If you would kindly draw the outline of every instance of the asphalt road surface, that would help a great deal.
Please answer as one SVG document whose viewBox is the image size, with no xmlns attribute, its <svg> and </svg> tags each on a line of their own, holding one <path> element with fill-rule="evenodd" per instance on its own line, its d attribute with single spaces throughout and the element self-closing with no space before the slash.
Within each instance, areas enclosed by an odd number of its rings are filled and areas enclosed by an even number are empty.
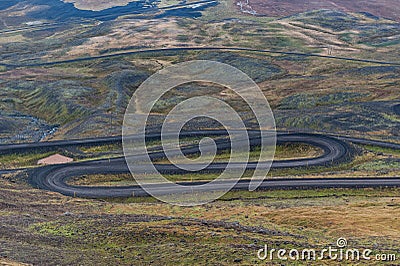
<svg viewBox="0 0 400 266">
<path fill-rule="evenodd" d="M 58 192 L 65 195 L 78 197 L 95 198 L 146 196 L 147 194 L 140 186 L 111 187 L 92 187 L 68 185 L 67 181 L 74 177 L 93 174 L 115 174 L 130 173 L 123 156 L 122 158 L 107 159 L 41 167 L 29 170 L 29 183 L 34 187 L 41 189 Z M 277 143 L 291 143 L 295 142 L 306 143 L 319 147 L 323 150 L 323 155 L 313 158 L 275 161 L 271 164 L 273 169 L 318 166 L 328 166 L 352 160 L 353 154 L 350 142 L 400 149 L 400 144 L 391 143 L 344 137 L 339 138 L 325 135 L 294 133 L 285 134 L 279 133 L 277 137 Z M 400 178 L 364 178 L 360 179 L 348 178 L 338 179 L 282 179 L 266 180 L 262 182 L 260 189 L 272 189 L 285 188 L 289 189 L 302 188 L 344 188 L 387 187 L 400 186 Z M 7 146 L 14 151 L 20 148 L 31 148 L 56 147 L 72 145 L 81 145 L 88 142 L 97 144 L 120 141 L 120 137 L 78 140 L 28 144 L 2 145 L 0 151 L 6 152 Z M 187 172 L 169 164 L 155 164 L 156 169 L 163 174 L 183 174 Z M 226 163 L 212 163 L 202 172 L 221 172 L 226 168 Z M 152 184 L 159 195 L 177 193 L 180 191 L 172 191 L 163 184 Z M 207 135 L 223 135 L 223 131 L 199 131 L 187 133 L 191 136 L 196 135 L 200 136 Z M 233 189 L 248 190 L 250 180 L 242 180 Z M 198 146 L 188 146 L 181 149 L 186 154 L 198 152 Z M 152 159 L 164 158 L 165 154 L 158 151 L 149 154 Z M 266 162 L 249 162 L 245 165 L 248 170 L 254 169 L 257 165 Z M 215 184 L 215 190 L 223 189 L 228 183 L 222 181 Z M 180 185 L 201 185 L 205 182 L 184 182 Z M 251 144 L 257 145 L 257 136 L 250 134 Z M 217 143 L 218 147 L 226 148 L 227 143 L 222 141 Z M 152 138 L 160 138 L 156 133 Z M 239 167 L 244 163 L 237 163 Z"/>
<path fill-rule="evenodd" d="M 376 60 L 364 59 L 345 57 L 325 55 L 310 53 L 291 52 L 279 51 L 260 49 L 244 48 L 240 47 L 179 47 L 177 48 L 163 48 L 149 49 L 130 51 L 96 56 L 86 57 L 55 61 L 35 63 L 31 63 L 11 64 L 3 62 L 0 65 L 6 67 L 10 68 L 31 67 L 52 66 L 61 64 L 87 61 L 117 57 L 149 53 L 165 52 L 190 51 L 215 51 L 252 52 L 267 53 L 287 55 L 291 55 L 309 57 L 314 57 L 348 61 L 355 62 L 369 63 L 381 65 L 387 65 L 400 66 L 400 62 L 392 62 Z"/>
</svg>

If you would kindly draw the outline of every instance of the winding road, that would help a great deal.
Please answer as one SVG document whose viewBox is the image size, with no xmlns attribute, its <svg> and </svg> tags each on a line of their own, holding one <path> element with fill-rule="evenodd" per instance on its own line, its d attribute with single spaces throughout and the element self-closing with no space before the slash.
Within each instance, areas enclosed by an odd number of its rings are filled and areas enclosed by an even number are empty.
<svg viewBox="0 0 400 266">
<path fill-rule="evenodd" d="M 147 196 L 146 192 L 139 186 L 99 187 L 76 186 L 68 184 L 68 180 L 74 177 L 93 174 L 113 174 L 130 173 L 124 158 L 106 159 L 58 165 L 47 166 L 28 170 L 30 184 L 37 188 L 57 192 L 69 196 L 92 198 L 126 197 L 133 196 Z M 319 166 L 327 166 L 353 160 L 353 150 L 349 142 L 388 147 L 400 150 L 400 144 L 391 143 L 344 137 L 337 138 L 332 136 L 315 134 L 293 133 L 286 134 L 278 133 L 277 138 L 277 143 L 306 143 L 323 149 L 323 155 L 313 158 L 273 161 L 272 169 Z M 352 178 L 318 179 L 267 179 L 262 182 L 260 189 L 295 188 L 344 188 L 383 187 L 400 186 L 400 178 L 364 178 L 356 179 Z M 5 153 L 10 149 L 14 152 L 20 150 L 50 148 L 75 145 L 97 145 L 121 141 L 121 137 L 111 137 L 96 139 L 76 140 L 29 144 L 4 145 L 0 146 L 0 152 Z M 183 174 L 188 173 L 173 165 L 155 163 L 156 170 L 164 174 Z M 185 133 L 181 136 L 222 136 L 225 131 L 197 131 Z M 221 172 L 226 168 L 226 163 L 212 163 L 201 172 Z M 163 184 L 152 184 L 153 188 L 156 188 L 159 194 L 177 193 L 180 191 L 172 191 Z M 200 152 L 197 145 L 182 147 L 183 154 L 190 154 Z M 243 180 L 237 183 L 234 189 L 242 190 L 248 190 L 250 180 Z M 257 145 L 259 141 L 256 133 L 252 131 L 249 135 L 251 145 Z M 157 151 L 149 154 L 152 159 L 157 159 L 165 157 L 164 151 Z M 247 162 L 246 169 L 251 170 L 264 162 Z M 227 184 L 223 181 L 215 183 L 215 190 L 223 189 Z M 228 141 L 216 141 L 218 148 L 226 148 Z M 182 182 L 181 185 L 200 185 L 206 182 Z M 159 134 L 148 135 L 146 139 L 160 139 Z M 244 163 L 236 163 L 239 165 Z"/>
<path fill-rule="evenodd" d="M 400 66 L 400 62 L 392 62 L 376 60 L 364 59 L 353 58 L 349 57 L 343 57 L 311 53 L 291 52 L 271 50 L 262 49 L 258 49 L 238 47 L 207 47 L 186 47 L 164 48 L 147 49 L 123 52 L 87 57 L 83 57 L 71 59 L 52 61 L 47 62 L 31 63 L 12 64 L 6 63 L 0 63 L 0 65 L 9 68 L 34 67 L 41 67 L 52 66 L 62 64 L 81 62 L 102 59 L 148 53 L 166 52 L 201 51 L 219 51 L 248 52 L 269 53 L 273 54 L 290 55 L 300 56 L 307 57 L 314 57 L 347 61 L 385 65 Z"/>
<path fill-rule="evenodd" d="M 69 185 L 68 180 L 74 177 L 91 174 L 116 174 L 129 172 L 125 158 L 115 158 L 48 166 L 30 169 L 0 170 L 0 174 L 10 173 L 19 170 L 27 171 L 29 175 L 29 184 L 40 189 L 58 192 L 65 195 L 92 198 L 143 196 L 148 195 L 140 186 L 110 187 L 90 187 Z M 341 136 L 294 133 L 284 134 L 280 132 L 277 136 L 277 143 L 306 143 L 323 149 L 323 155 L 313 158 L 309 158 L 273 161 L 272 169 L 325 166 L 351 161 L 354 155 L 351 143 L 366 145 L 371 145 L 400 150 L 400 144 Z M 11 64 L 3 62 L 0 65 L 9 68 L 34 67 L 43 67 L 63 64 L 139 54 L 165 52 L 200 51 L 216 51 L 249 52 L 265 53 L 323 58 L 384 65 L 400 66 L 400 62 L 393 62 L 306 53 L 234 47 L 213 47 L 184 47 L 148 49 L 122 52 L 96 56 L 54 61 L 48 62 Z M 259 189 L 267 189 L 286 188 L 290 189 L 301 188 L 345 188 L 393 186 L 400 186 L 400 178 L 329 178 L 317 179 L 284 179 L 264 180 Z M 121 143 L 121 137 L 105 137 L 99 138 L 5 145 L 0 145 L 0 154 L 7 154 L 31 151 L 42 151 L 65 147 L 78 146 L 103 145 L 111 143 Z M 173 165 L 155 163 L 155 169 L 164 174 L 183 174 L 188 173 Z M 227 163 L 212 163 L 201 172 L 221 172 L 226 168 Z M 263 164 L 269 165 L 272 162 L 243 162 L 234 164 L 239 168 L 245 164 L 246 170 L 252 170 Z M 226 133 L 219 131 L 199 131 L 195 132 L 187 132 L 187 136 L 206 136 L 211 135 L 220 136 Z M 170 190 L 163 184 L 153 184 L 159 194 L 167 194 L 180 192 Z M 182 148 L 182 152 L 187 155 L 200 152 L 197 145 L 190 145 Z M 234 189 L 245 190 L 249 188 L 250 180 L 243 180 L 238 181 Z M 160 159 L 165 157 L 165 153 L 161 151 L 156 151 L 149 154 L 152 159 Z M 216 141 L 218 149 L 229 149 L 229 141 Z M 256 134 L 250 134 L 250 144 L 254 146 L 259 145 L 259 139 Z M 0 35 L 28 29 L 28 26 L 16 29 L 0 32 Z M 215 190 L 222 189 L 227 185 L 223 180 L 215 184 Z M 182 182 L 181 185 L 200 185 L 206 182 Z M 186 7 L 194 4 L 194 3 L 166 7 L 163 9 Z M 400 105 L 396 105 L 392 107 L 395 114 L 400 115 Z M 155 134 L 147 137 L 147 139 L 160 139 L 159 135 Z M 213 3 L 213 0 L 204 0 L 195 3 Z M 41 25 L 53 27 L 61 25 L 56 23 Z"/>
</svg>

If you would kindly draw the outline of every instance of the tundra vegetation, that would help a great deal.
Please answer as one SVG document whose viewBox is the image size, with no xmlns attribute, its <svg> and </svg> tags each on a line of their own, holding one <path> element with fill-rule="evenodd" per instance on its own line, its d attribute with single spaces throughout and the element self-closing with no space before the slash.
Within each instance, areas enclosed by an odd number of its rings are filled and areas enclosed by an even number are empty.
<svg viewBox="0 0 400 266">
<path fill-rule="evenodd" d="M 280 1 L 281 9 L 269 8 L 277 2 L 270 0 L 250 0 L 246 6 L 239 0 L 218 0 L 209 4 L 181 7 L 175 6 L 195 1 L 144 1 L 40 0 L 21 4 L 19 0 L 0 2 L 0 143 L 9 143 L 120 135 L 124 113 L 131 96 L 144 80 L 163 67 L 190 60 L 212 60 L 230 64 L 248 74 L 259 86 L 269 101 L 274 114 L 278 130 L 336 134 L 400 143 L 400 115 L 398 111 L 400 90 L 400 65 L 329 58 L 336 57 L 392 62 L 399 62 L 400 36 L 399 8 L 396 0 L 375 1 L 369 0 L 361 7 L 354 1 Z M 257 250 L 267 244 L 275 248 L 311 248 L 322 249 L 329 245 L 334 246 L 337 238 L 346 237 L 351 248 L 370 248 L 375 252 L 399 254 L 399 189 L 335 189 L 258 191 L 254 192 L 232 191 L 217 201 L 200 207 L 188 208 L 167 205 L 152 198 L 135 198 L 94 200 L 73 198 L 29 187 L 24 170 L 13 174 L 2 174 L 0 180 L 0 260 L 2 264 L 28 263 L 42 265 L 129 265 L 133 264 L 176 265 L 196 264 L 223 265 L 241 264 L 246 265 L 265 264 L 256 258 Z M 370 177 L 392 177 L 400 174 L 400 153 L 396 150 L 353 144 L 356 156 L 353 161 L 324 167 L 272 170 L 267 178 Z M 250 126 L 254 124 L 251 113 L 241 100 L 227 88 L 211 84 L 197 82 L 179 86 L 167 94 L 156 104 L 149 125 L 157 128 L 167 112 L 182 100 L 198 95 L 212 95 L 233 105 Z M 36 167 L 37 160 L 60 152 L 79 161 L 122 156 L 122 148 L 118 143 L 0 155 L 1 169 Z M 85 175 L 70 179 L 69 184 L 91 186 L 119 186 L 136 184 L 131 175 Z M 277 147 L 277 159 L 320 155 L 320 149 L 307 145 L 288 144 Z M 172 181 L 212 180 L 216 174 L 168 175 Z M 216 125 L 201 119 L 189 125 L 187 129 L 212 128 Z M 189 47 L 215 47 L 210 50 L 150 50 L 161 48 L 185 48 Z M 248 47 L 255 51 L 220 51 L 216 47 Z M 225 160 L 229 154 L 222 151 L 214 160 Z M 182 139 L 182 145 L 198 143 L 196 139 Z M 159 142 L 148 143 L 151 149 L 158 149 Z M 250 155 L 255 159 L 259 151 L 256 147 Z M 368 261 L 369 265 L 382 265 L 377 261 Z M 320 264 L 330 265 L 330 260 Z M 283 54 L 276 51 L 297 53 Z"/>
</svg>

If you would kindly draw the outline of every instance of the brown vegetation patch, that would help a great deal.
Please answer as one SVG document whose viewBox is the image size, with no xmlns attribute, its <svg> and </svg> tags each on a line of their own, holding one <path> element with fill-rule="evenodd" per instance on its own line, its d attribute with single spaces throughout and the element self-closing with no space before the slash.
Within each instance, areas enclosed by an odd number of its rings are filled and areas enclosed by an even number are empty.
<svg viewBox="0 0 400 266">
<path fill-rule="evenodd" d="M 367 12 L 377 16 L 392 19 L 400 22 L 400 7 L 397 0 L 385 0 L 379 1 L 369 0 L 359 1 L 337 0 L 306 1 L 300 0 L 249 0 L 249 4 L 253 10 L 254 10 L 259 14 L 275 17 L 289 16 L 298 13 L 304 12 L 309 10 L 328 9 L 337 10 L 347 12 Z"/>
</svg>

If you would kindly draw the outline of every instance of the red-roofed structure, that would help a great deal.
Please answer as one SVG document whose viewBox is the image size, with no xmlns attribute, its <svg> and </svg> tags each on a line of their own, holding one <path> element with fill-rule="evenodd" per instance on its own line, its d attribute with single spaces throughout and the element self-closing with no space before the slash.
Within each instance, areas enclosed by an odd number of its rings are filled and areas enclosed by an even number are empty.
<svg viewBox="0 0 400 266">
<path fill-rule="evenodd" d="M 37 165 L 46 165 L 63 164 L 73 162 L 73 159 L 59 154 L 56 154 L 42 159 L 38 161 Z"/>
</svg>

